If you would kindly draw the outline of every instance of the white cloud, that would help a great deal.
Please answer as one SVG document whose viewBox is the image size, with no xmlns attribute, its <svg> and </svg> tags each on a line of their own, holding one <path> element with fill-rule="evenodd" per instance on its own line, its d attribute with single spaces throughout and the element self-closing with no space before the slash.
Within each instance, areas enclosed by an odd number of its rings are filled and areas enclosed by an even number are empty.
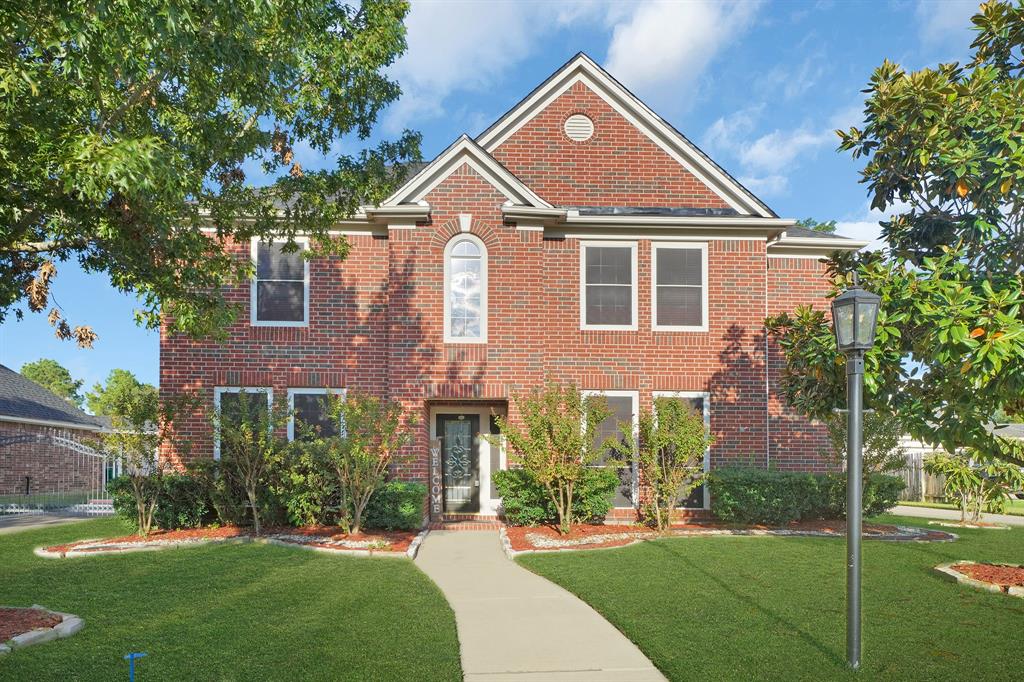
<svg viewBox="0 0 1024 682">
<path fill-rule="evenodd" d="M 773 174 L 759 177 L 755 176 L 740 177 L 739 182 L 757 195 L 777 195 L 784 194 L 788 189 L 788 177 L 777 174 Z"/>
<path fill-rule="evenodd" d="M 885 211 L 881 211 L 871 208 L 869 202 L 864 205 L 861 212 L 848 216 L 846 220 L 837 221 L 836 233 L 840 235 L 870 242 L 864 250 L 880 250 L 886 247 L 886 243 L 881 238 L 881 230 L 880 221 L 887 220 L 893 216 L 906 210 L 907 205 L 901 202 L 896 202 Z"/>
<path fill-rule="evenodd" d="M 750 144 L 744 144 L 739 153 L 739 159 L 744 168 L 755 171 L 776 173 L 792 165 L 797 158 L 806 156 L 809 152 L 823 145 L 832 138 L 831 131 L 814 131 L 806 129 L 796 129 L 788 131 L 775 130 L 756 139 Z"/>
<path fill-rule="evenodd" d="M 585 0 L 555 4 L 501 0 L 490 2 L 414 2 L 406 21 L 408 50 L 391 69 L 391 75 L 398 80 L 403 90 L 401 100 L 391 107 L 384 120 L 385 128 L 391 133 L 417 121 L 446 115 L 446 99 L 457 90 L 480 91 L 493 85 L 505 74 L 545 44 L 548 34 L 564 26 L 589 20 L 604 20 L 610 10 L 602 3 Z"/>
<path fill-rule="evenodd" d="M 959 48 L 970 44 L 971 17 L 978 11 L 980 0 L 919 0 L 916 9 L 916 16 L 919 21 L 919 36 L 925 44 L 938 46 L 952 43 Z"/>
<path fill-rule="evenodd" d="M 804 59 L 798 67 L 792 69 L 781 66 L 776 66 L 765 74 L 760 80 L 761 87 L 773 96 L 781 95 L 785 99 L 793 99 L 803 94 L 815 86 L 826 72 L 826 60 L 823 52 L 818 51 Z"/>
<path fill-rule="evenodd" d="M 761 3 L 756 1 L 729 3 L 695 0 L 691 2 L 670 2 L 650 0 L 632 6 L 635 11 L 614 25 L 605 67 L 627 86 L 647 96 L 657 95 L 666 86 L 676 89 L 693 84 L 720 49 L 743 34 L 753 22 Z"/>
</svg>

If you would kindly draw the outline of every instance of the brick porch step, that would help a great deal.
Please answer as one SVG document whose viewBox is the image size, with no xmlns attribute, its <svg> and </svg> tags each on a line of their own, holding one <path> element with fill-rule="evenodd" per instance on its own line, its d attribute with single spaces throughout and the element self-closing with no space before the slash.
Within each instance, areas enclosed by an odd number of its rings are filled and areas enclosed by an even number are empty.
<svg viewBox="0 0 1024 682">
<path fill-rule="evenodd" d="M 432 530 L 496 530 L 505 526 L 499 518 L 493 516 L 469 514 L 444 514 L 439 521 L 432 521 L 427 527 Z"/>
</svg>

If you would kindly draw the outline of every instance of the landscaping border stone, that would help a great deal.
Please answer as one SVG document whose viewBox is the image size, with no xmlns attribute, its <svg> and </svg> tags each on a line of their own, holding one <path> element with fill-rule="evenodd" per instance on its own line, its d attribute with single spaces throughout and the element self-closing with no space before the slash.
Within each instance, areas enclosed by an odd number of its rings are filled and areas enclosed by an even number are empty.
<svg viewBox="0 0 1024 682">
<path fill-rule="evenodd" d="M 993 565 L 992 562 L 979 562 L 967 560 L 961 560 L 953 562 L 941 564 L 933 569 L 943 578 L 974 589 L 988 592 L 1005 594 L 1024 599 L 1024 586 L 1002 586 L 998 584 L 975 579 L 956 570 L 954 566 L 960 564 L 985 565 Z M 1024 567 L 1020 564 L 1011 564 L 1001 562 L 997 565 L 1020 568 Z"/>
<path fill-rule="evenodd" d="M 428 530 L 424 528 L 411 542 L 409 547 L 403 551 L 396 551 L 369 547 L 364 548 L 358 547 L 328 546 L 314 541 L 317 536 L 304 536 L 285 533 L 274 533 L 259 537 L 245 536 L 177 539 L 179 540 L 163 540 L 156 538 L 152 540 L 128 542 L 111 542 L 100 539 L 89 539 L 75 542 L 72 547 L 56 551 L 46 547 L 36 547 L 33 553 L 43 558 L 59 559 L 149 551 L 214 544 L 236 544 L 253 543 L 268 544 L 317 551 L 329 554 L 365 557 L 414 558 Z M 308 542 L 303 538 L 311 538 Z"/>
<path fill-rule="evenodd" d="M 69 613 L 54 611 L 38 604 L 34 604 L 30 607 L 3 607 L 7 608 L 43 611 L 49 614 L 60 617 L 61 621 L 52 627 L 48 628 L 38 628 L 17 635 L 0 644 L 0 655 L 11 653 L 14 650 L 59 639 L 70 637 L 80 631 L 84 626 L 84 620 L 80 617 Z"/>
<path fill-rule="evenodd" d="M 560 544 L 544 539 L 545 546 L 519 550 L 514 549 L 504 526 L 499 533 L 504 553 L 511 559 L 522 554 L 611 549 L 618 549 L 642 542 L 664 538 L 701 537 L 845 537 L 845 534 L 831 531 L 778 528 L 697 528 L 673 529 L 666 533 L 658 533 L 651 531 L 640 531 L 616 533 L 611 529 L 606 536 L 593 536 L 572 540 L 566 540 Z M 909 526 L 894 526 L 897 532 L 887 535 L 865 534 L 865 539 L 901 542 L 951 542 L 960 538 L 955 534 L 944 531 L 930 531 Z M 620 538 L 627 541 L 613 545 L 603 544 Z"/>
</svg>

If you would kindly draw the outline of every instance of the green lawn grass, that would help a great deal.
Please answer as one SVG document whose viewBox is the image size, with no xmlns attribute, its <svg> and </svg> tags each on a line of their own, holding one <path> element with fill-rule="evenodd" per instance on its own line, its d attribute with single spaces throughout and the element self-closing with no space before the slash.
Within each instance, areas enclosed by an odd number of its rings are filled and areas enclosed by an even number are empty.
<svg viewBox="0 0 1024 682">
<path fill-rule="evenodd" d="M 674 538 L 643 543 L 626 548 L 588 552 L 527 555 L 517 559 L 526 567 L 554 581 L 582 597 L 634 641 L 671 680 L 888 680 L 1019 679 L 1022 667 L 1016 634 L 1024 620 L 1024 600 L 972 590 L 941 579 L 931 571 L 939 563 L 963 559 L 1024 563 L 1024 530 L 964 530 L 958 542 L 925 544 L 866 541 L 863 546 L 863 669 L 856 675 L 845 668 L 845 543 L 844 539 L 740 537 Z M 901 518 L 899 522 L 915 526 L 923 521 Z"/>
<path fill-rule="evenodd" d="M 899 501 L 903 505 L 930 508 L 958 510 L 958 506 L 950 503 L 930 501 Z M 1004 513 L 1014 515 L 1024 516 L 1024 500 L 1011 500 L 1006 503 L 1006 508 Z"/>
<path fill-rule="evenodd" d="M 139 680 L 455 680 L 462 679 L 454 615 L 438 588 L 409 561 L 324 555 L 300 549 L 254 544 L 170 549 L 162 551 L 58 560 L 38 558 L 31 553 L 36 546 L 125 533 L 116 519 L 105 519 L 0 536 L 0 605 L 28 606 L 34 603 L 83 616 L 86 628 L 70 638 L 0 655 L 0 680 L 127 680 L 126 652 L 146 652 L 137 669 Z"/>
</svg>

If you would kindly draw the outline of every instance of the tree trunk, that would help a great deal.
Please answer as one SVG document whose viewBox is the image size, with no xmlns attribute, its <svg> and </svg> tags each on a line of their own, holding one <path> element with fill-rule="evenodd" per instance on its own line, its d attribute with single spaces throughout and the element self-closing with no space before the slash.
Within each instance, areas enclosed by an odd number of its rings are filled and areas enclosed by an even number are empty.
<svg viewBox="0 0 1024 682">
<path fill-rule="evenodd" d="M 256 497 L 256 492 L 254 488 L 247 488 L 247 495 L 251 507 L 254 526 L 254 532 L 256 536 L 260 536 L 261 532 L 261 528 Z"/>
</svg>

